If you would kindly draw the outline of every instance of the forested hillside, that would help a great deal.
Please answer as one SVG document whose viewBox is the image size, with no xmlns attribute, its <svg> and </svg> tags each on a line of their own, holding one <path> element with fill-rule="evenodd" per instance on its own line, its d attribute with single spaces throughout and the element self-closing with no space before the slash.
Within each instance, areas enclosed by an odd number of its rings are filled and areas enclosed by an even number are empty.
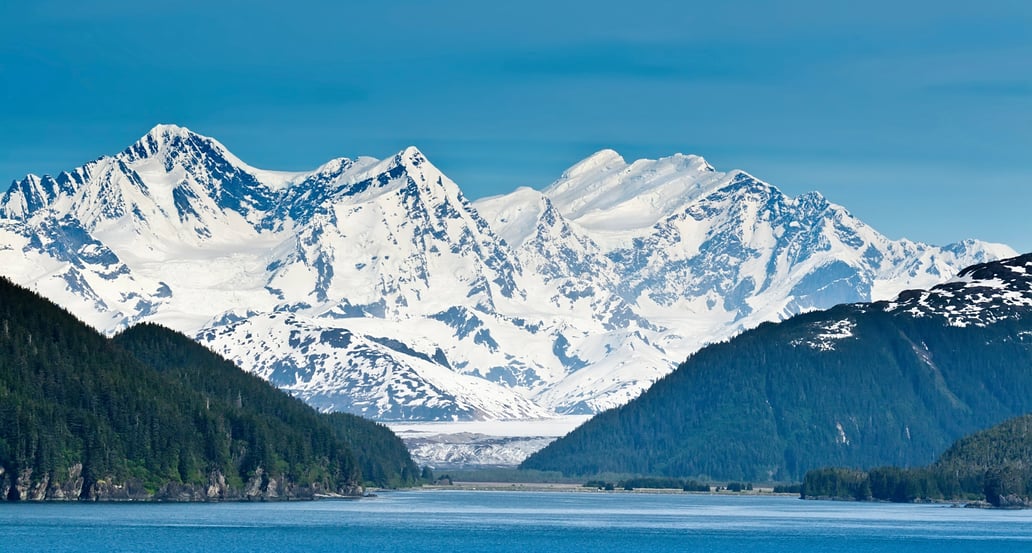
<svg viewBox="0 0 1032 553">
<path fill-rule="evenodd" d="M 959 440 L 932 465 L 910 469 L 883 467 L 866 471 L 838 468 L 826 468 L 810 471 L 804 478 L 802 494 L 803 498 L 870 499 L 900 502 L 920 500 L 984 500 L 997 507 L 1032 506 L 1032 415 L 1023 415 Z"/>
<path fill-rule="evenodd" d="M 208 398 L 220 397 L 232 404 L 242 395 L 251 398 L 250 405 L 239 407 L 252 411 L 256 421 L 280 421 L 294 431 L 320 433 L 328 431 L 350 448 L 359 466 L 364 483 L 381 487 L 413 485 L 419 477 L 419 469 L 412 461 L 403 442 L 385 426 L 354 415 L 342 413 L 318 414 L 302 402 L 280 391 L 261 378 L 242 371 L 233 364 L 183 335 L 153 324 L 141 324 L 114 337 L 114 342 L 148 365 L 179 380 Z M 327 436 L 318 436 L 319 441 L 327 440 Z"/>
<path fill-rule="evenodd" d="M 3 499 L 155 499 L 186 500 L 247 498 L 308 497 L 321 494 L 360 494 L 364 481 L 382 485 L 411 483 L 416 477 L 415 467 L 395 436 L 384 428 L 359 418 L 326 417 L 175 333 L 154 325 L 129 330 L 111 341 L 35 294 L 0 278 L 0 493 Z"/>
<path fill-rule="evenodd" d="M 929 463 L 960 437 L 1032 409 L 1032 254 L 968 268 L 953 282 L 925 291 L 904 292 L 896 301 L 840 306 L 827 311 L 801 315 L 779 324 L 765 324 L 730 341 L 704 348 L 630 404 L 603 413 L 529 458 L 522 467 L 583 475 L 609 472 L 759 481 L 800 479 L 808 470 L 824 466 L 917 466 Z"/>
</svg>

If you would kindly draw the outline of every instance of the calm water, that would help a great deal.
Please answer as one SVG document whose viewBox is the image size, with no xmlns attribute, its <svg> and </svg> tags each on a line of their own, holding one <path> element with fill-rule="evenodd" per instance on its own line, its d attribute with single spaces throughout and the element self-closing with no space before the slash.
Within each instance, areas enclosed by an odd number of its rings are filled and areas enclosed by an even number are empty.
<svg viewBox="0 0 1032 553">
<path fill-rule="evenodd" d="M 933 505 L 899 505 L 801 501 L 793 498 L 683 495 L 439 491 L 389 492 L 370 500 L 248 504 L 0 504 L 0 552 L 170 552 L 174 551 L 267 552 L 303 551 L 307 553 L 354 551 L 389 552 L 592 552 L 712 551 L 831 552 L 911 551 L 946 552 L 973 551 L 1032 551 L 1032 511 L 993 511 Z"/>
</svg>

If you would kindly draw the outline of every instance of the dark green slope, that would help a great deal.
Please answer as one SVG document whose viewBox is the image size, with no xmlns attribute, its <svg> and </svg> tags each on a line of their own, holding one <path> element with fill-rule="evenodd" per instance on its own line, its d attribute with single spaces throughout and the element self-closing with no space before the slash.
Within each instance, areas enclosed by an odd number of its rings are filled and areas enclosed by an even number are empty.
<svg viewBox="0 0 1032 553">
<path fill-rule="evenodd" d="M 257 379 L 239 371 L 202 348 L 190 347 L 186 338 L 164 329 L 148 327 L 125 333 L 115 341 L 107 339 L 37 295 L 0 278 L 0 492 L 5 499 L 77 498 L 98 499 L 143 498 L 194 499 L 310 497 L 318 493 L 357 494 L 362 482 L 360 445 L 347 443 L 336 423 Z M 384 466 L 398 465 L 402 461 L 391 459 Z M 372 430 L 362 430 L 364 438 L 376 433 Z"/>
<path fill-rule="evenodd" d="M 936 463 L 936 467 L 963 475 L 967 474 L 982 473 L 993 468 L 1012 466 L 1032 470 L 1032 413 L 1010 419 L 989 429 L 978 432 L 959 440 L 944 453 Z"/>
<path fill-rule="evenodd" d="M 933 465 L 910 469 L 882 467 L 866 471 L 838 468 L 823 468 L 808 472 L 803 481 L 802 498 L 870 499 L 903 502 L 919 500 L 982 500 L 999 507 L 1032 507 L 1032 415 L 1023 415 L 956 441 Z"/>
<path fill-rule="evenodd" d="M 364 483 L 382 487 L 412 486 L 418 478 L 419 471 L 401 440 L 385 426 L 354 415 L 340 414 L 319 414 L 303 402 L 284 393 L 260 378 L 242 371 L 231 362 L 217 355 L 185 336 L 157 325 L 143 324 L 131 328 L 116 336 L 113 341 L 146 364 L 202 393 L 207 401 L 220 401 L 229 405 L 237 405 L 240 411 L 247 412 L 256 426 L 266 426 L 272 436 L 292 429 L 300 443 L 280 443 L 285 453 L 308 450 L 311 443 L 343 441 L 353 452 Z M 251 398 L 246 403 L 240 397 Z"/>
<path fill-rule="evenodd" d="M 929 463 L 959 437 L 1032 409 L 1032 296 L 1029 292 L 1032 254 L 997 265 L 976 266 L 965 272 L 971 282 L 947 285 L 925 292 L 905 292 L 896 303 L 859 304 L 798 316 L 779 324 L 765 324 L 726 343 L 705 347 L 629 405 L 603 413 L 527 459 L 521 467 L 584 475 L 611 472 L 742 480 L 798 480 L 811 468 L 831 465 L 861 467 L 885 465 L 914 466 Z M 1002 281 L 1009 294 L 997 299 Z"/>
<path fill-rule="evenodd" d="M 1032 506 L 1032 414 L 1014 418 L 992 428 L 961 439 L 945 452 L 931 468 L 934 472 L 953 479 L 953 486 L 942 490 L 981 491 L 986 500 L 997 506 L 1015 505 Z"/>
</svg>

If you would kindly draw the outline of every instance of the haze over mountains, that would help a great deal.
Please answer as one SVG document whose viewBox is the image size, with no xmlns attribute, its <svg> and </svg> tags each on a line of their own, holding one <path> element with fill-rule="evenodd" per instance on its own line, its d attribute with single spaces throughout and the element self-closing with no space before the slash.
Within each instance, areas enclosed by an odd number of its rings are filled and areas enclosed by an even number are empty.
<svg viewBox="0 0 1032 553">
<path fill-rule="evenodd" d="M 14 183 L 0 200 L 0 272 L 48 297 L 108 334 L 142 321 L 156 322 L 183 332 L 320 409 L 346 411 L 382 420 L 516 419 L 592 413 L 627 402 L 706 343 L 723 340 L 759 323 L 837 304 L 889 298 L 905 289 L 931 287 L 969 265 L 1016 254 L 1006 246 L 969 240 L 941 247 L 886 238 L 816 192 L 793 198 L 742 171 L 718 172 L 700 157 L 680 155 L 630 163 L 605 149 L 571 167 L 550 186 L 472 202 L 415 147 L 383 160 L 337 158 L 310 172 L 274 172 L 248 166 L 215 140 L 173 125 L 159 125 L 130 147 L 54 177 L 30 175 Z"/>
</svg>

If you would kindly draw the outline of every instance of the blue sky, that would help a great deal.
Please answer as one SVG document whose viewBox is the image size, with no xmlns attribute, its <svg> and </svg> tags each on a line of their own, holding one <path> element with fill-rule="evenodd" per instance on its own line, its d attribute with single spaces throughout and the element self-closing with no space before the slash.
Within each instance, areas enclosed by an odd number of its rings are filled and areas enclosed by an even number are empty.
<svg viewBox="0 0 1032 553">
<path fill-rule="evenodd" d="M 720 170 L 743 169 L 793 195 L 815 189 L 889 236 L 943 244 L 972 236 L 1032 252 L 1032 3 L 1018 0 L 969 2 L 893 1 L 568 2 L 527 0 L 519 2 L 244 2 L 54 2 L 4 2 L 0 11 L 0 182 L 31 173 L 54 173 L 121 150 L 158 122 L 177 123 L 220 140 L 245 161 L 265 169 L 308 170 L 337 155 L 385 157 L 414 143 L 473 198 L 506 192 L 522 185 L 542 188 L 574 162 L 606 146 L 630 159 L 683 153 L 701 154 Z"/>
</svg>

